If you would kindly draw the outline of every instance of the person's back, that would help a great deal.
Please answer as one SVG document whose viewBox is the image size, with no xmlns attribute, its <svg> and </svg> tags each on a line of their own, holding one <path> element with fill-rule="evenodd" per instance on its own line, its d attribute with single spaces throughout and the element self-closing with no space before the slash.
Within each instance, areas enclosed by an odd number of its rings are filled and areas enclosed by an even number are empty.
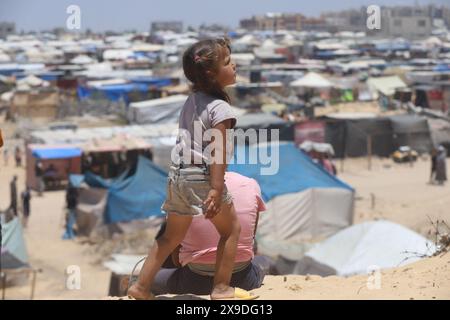
<svg viewBox="0 0 450 320">
<path fill-rule="evenodd" d="M 239 238 L 237 251 L 235 259 L 235 263 L 249 262 L 254 256 L 253 248 L 255 227 L 257 222 L 259 212 L 265 210 L 265 206 L 261 196 L 260 188 L 258 184 L 255 180 L 233 172 L 226 172 L 225 177 L 225 183 L 232 196 L 236 212 L 241 225 L 241 232 Z M 184 239 L 181 244 L 180 254 L 180 262 L 182 266 L 190 263 L 201 264 L 214 264 L 216 259 L 217 243 L 219 240 L 219 235 L 211 222 L 201 216 L 194 218 Z"/>
</svg>

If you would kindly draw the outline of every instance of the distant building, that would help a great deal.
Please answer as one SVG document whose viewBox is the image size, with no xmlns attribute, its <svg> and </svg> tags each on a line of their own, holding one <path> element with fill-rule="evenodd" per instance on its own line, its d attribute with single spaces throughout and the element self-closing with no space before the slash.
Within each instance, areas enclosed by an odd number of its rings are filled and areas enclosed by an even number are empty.
<svg viewBox="0 0 450 320">
<path fill-rule="evenodd" d="M 410 6 L 398 6 L 394 7 L 381 7 L 381 29 L 372 31 L 370 30 L 365 30 L 371 35 L 385 37 L 400 37 L 408 39 L 418 39 L 425 38 L 431 35 L 432 27 L 432 20 L 431 13 L 428 7 Z"/>
<path fill-rule="evenodd" d="M 16 32 L 15 25 L 15 23 L 7 22 L 0 22 L 0 38 L 6 38 L 6 36 L 17 33 Z"/>
<path fill-rule="evenodd" d="M 270 30 L 275 31 L 279 30 L 300 31 L 309 31 L 313 30 L 318 31 L 330 31 L 330 27 L 325 19 L 321 18 L 308 18 L 301 14 L 297 13 L 288 14 L 282 13 L 268 13 L 263 16 L 254 16 L 251 18 L 240 20 L 240 27 L 249 31 L 260 30 Z"/>
<path fill-rule="evenodd" d="M 326 24 L 329 25 L 330 29 L 334 29 L 338 32 L 343 31 L 360 32 L 364 32 L 366 28 L 366 20 L 367 18 L 366 7 L 362 7 L 359 9 L 355 9 L 347 10 L 336 12 L 326 12 L 321 15 L 322 18 L 326 20 Z"/>
<path fill-rule="evenodd" d="M 151 25 L 151 29 L 150 34 L 154 34 L 159 31 L 172 31 L 175 33 L 182 33 L 183 31 L 183 22 L 181 21 L 158 21 L 156 22 L 152 22 Z"/>
</svg>

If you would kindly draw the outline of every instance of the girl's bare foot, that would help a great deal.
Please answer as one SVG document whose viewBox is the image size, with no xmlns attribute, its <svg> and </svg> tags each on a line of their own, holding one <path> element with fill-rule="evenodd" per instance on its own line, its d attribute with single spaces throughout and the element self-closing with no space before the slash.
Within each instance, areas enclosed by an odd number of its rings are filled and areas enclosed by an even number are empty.
<svg viewBox="0 0 450 320">
<path fill-rule="evenodd" d="M 227 286 L 215 286 L 210 296 L 211 298 L 211 300 L 222 299 L 230 299 L 234 298 L 235 294 L 234 293 L 234 288 Z"/>
<path fill-rule="evenodd" d="M 129 296 L 137 300 L 150 300 L 154 299 L 154 295 L 147 290 L 136 282 L 128 289 L 127 294 Z"/>
</svg>

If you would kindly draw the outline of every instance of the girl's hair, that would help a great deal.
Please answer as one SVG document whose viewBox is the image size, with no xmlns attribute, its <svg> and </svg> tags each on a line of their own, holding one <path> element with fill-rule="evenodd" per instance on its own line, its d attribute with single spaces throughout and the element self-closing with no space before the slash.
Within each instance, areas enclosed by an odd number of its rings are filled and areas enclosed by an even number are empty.
<svg viewBox="0 0 450 320">
<path fill-rule="evenodd" d="M 183 67 L 184 73 L 187 79 L 192 82 L 192 90 L 195 92 L 201 91 L 226 101 L 230 103 L 230 99 L 228 95 L 220 86 L 216 81 L 214 76 L 223 60 L 224 49 L 228 49 L 231 53 L 230 40 L 225 37 L 224 38 L 210 39 L 202 40 L 190 46 L 183 54 Z M 207 74 L 208 70 L 213 74 Z"/>
</svg>

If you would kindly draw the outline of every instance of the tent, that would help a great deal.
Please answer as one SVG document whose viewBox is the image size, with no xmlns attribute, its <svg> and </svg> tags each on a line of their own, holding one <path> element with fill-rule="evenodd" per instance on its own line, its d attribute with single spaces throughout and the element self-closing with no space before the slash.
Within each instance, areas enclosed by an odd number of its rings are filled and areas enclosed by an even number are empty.
<svg viewBox="0 0 450 320">
<path fill-rule="evenodd" d="M 38 182 L 35 173 L 35 165 L 37 160 L 41 161 L 44 167 L 44 170 L 52 164 L 55 168 L 58 174 L 58 178 L 61 182 L 69 179 L 68 175 L 71 173 L 81 173 L 81 157 L 82 153 L 81 149 L 72 145 L 52 144 L 29 144 L 26 150 L 27 154 L 26 159 L 26 184 L 31 188 L 37 190 Z M 55 131 L 51 131 L 53 136 L 57 135 Z M 69 130 L 73 134 L 73 130 Z"/>
<path fill-rule="evenodd" d="M 279 140 L 292 141 L 294 140 L 294 125 L 291 123 L 286 121 L 281 118 L 271 114 L 262 112 L 260 113 L 251 113 L 240 115 L 237 119 L 236 129 L 241 129 L 245 130 L 250 129 L 268 129 L 268 141 L 270 141 L 270 134 L 272 129 L 279 130 Z M 235 132 L 238 137 L 239 135 L 239 131 L 236 130 Z"/>
<path fill-rule="evenodd" d="M 396 115 L 390 117 L 394 138 L 393 142 L 396 148 L 404 145 L 409 146 L 413 149 L 421 153 L 430 151 L 432 147 L 432 141 L 429 126 L 426 117 L 413 115 Z"/>
<path fill-rule="evenodd" d="M 84 180 L 90 187 L 107 189 L 107 201 L 104 216 L 104 223 L 126 222 L 138 219 L 144 219 L 153 216 L 162 215 L 161 208 L 166 196 L 166 188 L 167 174 L 145 157 L 139 155 L 137 168 L 134 175 L 128 177 L 128 172 L 125 172 L 116 179 L 108 180 L 89 172 L 85 174 Z M 96 205 L 101 202 L 102 195 L 99 195 L 92 203 Z"/>
<path fill-rule="evenodd" d="M 334 149 L 336 157 L 341 158 L 348 157 L 356 157 L 368 155 L 368 137 L 371 136 L 372 144 L 372 154 L 384 157 L 389 156 L 394 150 L 393 139 L 393 135 L 390 118 L 380 117 L 366 117 L 366 115 L 362 118 L 351 117 L 351 115 L 345 115 L 339 118 L 328 115 L 325 128 L 325 141 L 331 144 Z"/>
<path fill-rule="evenodd" d="M 389 76 L 385 77 L 369 78 L 367 81 L 367 85 L 372 92 L 374 97 L 378 99 L 378 92 L 386 96 L 392 96 L 395 92 L 396 89 L 403 88 L 407 88 L 407 85 L 402 81 L 400 77 L 396 76 Z"/>
<path fill-rule="evenodd" d="M 293 143 L 283 143 L 279 144 L 271 144 L 236 147 L 234 162 L 229 165 L 228 170 L 234 171 L 257 180 L 261 188 L 263 198 L 267 204 L 267 210 L 260 218 L 257 236 L 259 252 L 271 256 L 280 255 L 295 260 L 300 258 L 312 242 L 321 240 L 352 224 L 353 215 L 354 191 L 350 186 L 333 176 L 312 161 L 309 156 L 295 147 Z M 279 169 L 274 175 L 265 175 L 262 170 L 272 165 Z M 243 165 L 237 163 L 242 155 L 249 156 L 247 163 Z M 258 163 L 250 162 L 252 154 L 260 157 Z M 263 159 L 263 155 L 270 155 L 271 159 Z M 273 160 L 270 164 L 268 160 Z"/>
<path fill-rule="evenodd" d="M 132 123 L 142 124 L 147 123 L 177 123 L 181 109 L 187 99 L 187 95 L 174 95 L 172 96 L 144 101 L 131 103 L 129 107 L 128 116 L 128 120 Z"/>
<path fill-rule="evenodd" d="M 306 274 L 314 274 L 322 276 L 336 275 L 341 276 L 349 276 L 357 274 L 366 274 L 375 267 L 381 269 L 397 267 L 417 261 L 420 255 L 432 255 L 435 250 L 434 244 L 420 235 L 398 224 L 387 221 L 381 220 L 358 224 L 345 229 L 337 233 L 333 236 L 316 245 L 307 252 L 303 258 L 298 261 L 279 261 L 277 267 L 279 272 L 283 273 Z"/>
<path fill-rule="evenodd" d="M 321 88 L 328 88 L 332 87 L 333 84 L 322 76 L 321 75 L 314 72 L 309 72 L 303 77 L 290 83 L 291 86 L 294 87 L 316 88 L 320 89 Z"/>
<path fill-rule="evenodd" d="M 7 222 L 5 213 L 0 215 L 2 231 L 1 256 L 1 269 L 13 269 L 24 268 L 29 267 L 28 260 L 28 256 L 27 252 L 21 224 L 18 218 L 16 216 L 11 220 Z"/>
<path fill-rule="evenodd" d="M 132 103 L 129 105 L 128 116 L 129 123 L 144 124 L 169 124 L 178 123 L 179 118 L 182 108 L 188 97 L 187 95 L 179 94 L 171 96 Z M 231 106 L 233 113 L 237 116 L 244 114 L 244 110 Z"/>
</svg>

